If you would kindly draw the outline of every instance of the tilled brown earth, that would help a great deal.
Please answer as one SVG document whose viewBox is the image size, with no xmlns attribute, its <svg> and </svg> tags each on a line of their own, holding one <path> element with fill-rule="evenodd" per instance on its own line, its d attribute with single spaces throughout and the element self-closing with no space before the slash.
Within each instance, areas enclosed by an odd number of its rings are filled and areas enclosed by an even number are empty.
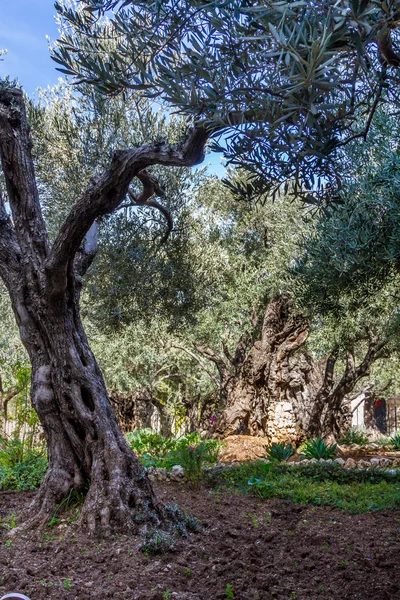
<svg viewBox="0 0 400 600">
<path fill-rule="evenodd" d="M 203 523 L 203 533 L 191 534 L 188 540 L 179 543 L 178 550 L 161 557 L 147 557 L 137 550 L 139 540 L 122 536 L 111 540 L 89 538 L 82 532 L 68 528 L 50 528 L 40 536 L 33 534 L 11 539 L 7 529 L 2 528 L 0 534 L 0 596 L 12 590 L 23 592 L 33 600 L 50 599 L 78 600 L 109 598 L 132 600 L 216 600 L 230 598 L 245 600 L 393 600 L 400 600 L 400 511 L 389 511 L 356 516 L 328 508 L 304 507 L 281 501 L 213 493 L 206 489 L 194 492 L 181 484 L 157 484 L 158 495 L 166 502 L 177 502 Z M 4 494 L 0 495 L 0 515 L 2 519 L 29 503 L 32 494 Z"/>
</svg>

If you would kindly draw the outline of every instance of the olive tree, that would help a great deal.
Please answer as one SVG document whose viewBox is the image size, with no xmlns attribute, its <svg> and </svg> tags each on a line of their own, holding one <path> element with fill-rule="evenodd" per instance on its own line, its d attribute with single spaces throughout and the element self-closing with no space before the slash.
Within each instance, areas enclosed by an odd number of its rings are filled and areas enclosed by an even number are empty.
<svg viewBox="0 0 400 600">
<path fill-rule="evenodd" d="M 32 508 L 32 522 L 43 522 L 70 489 L 88 489 L 80 520 L 89 527 L 134 529 L 139 521 L 163 518 L 148 479 L 123 438 L 110 405 L 103 377 L 88 343 L 80 316 L 79 305 L 82 278 L 95 255 L 97 220 L 118 208 L 127 198 L 132 180 L 139 180 L 143 190 L 130 194 L 131 204 L 149 205 L 154 194 L 162 194 L 160 183 L 147 169 L 153 166 L 190 167 L 203 162 L 207 140 L 227 132 L 228 154 L 233 162 L 250 168 L 255 176 L 252 188 L 263 187 L 266 179 L 275 188 L 290 177 L 309 186 L 336 182 L 331 153 L 354 136 L 364 137 L 385 90 L 396 92 L 396 70 L 400 62 L 392 41 L 400 16 L 394 5 L 372 1 L 266 2 L 260 5 L 214 2 L 199 5 L 195 0 L 152 3 L 147 0 L 87 0 L 77 3 L 55 3 L 65 30 L 53 53 L 63 70 L 110 93 L 138 89 L 151 96 L 160 96 L 189 117 L 188 131 L 177 144 L 159 140 L 116 150 L 108 168 L 94 176 L 68 213 L 52 242 L 43 217 L 31 153 L 31 141 L 22 92 L 6 80 L 0 87 L 0 156 L 8 195 L 0 200 L 0 275 L 10 295 L 17 324 L 32 365 L 32 400 L 48 440 L 49 469 Z M 360 115 L 364 117 L 361 131 L 358 125 Z"/>
</svg>

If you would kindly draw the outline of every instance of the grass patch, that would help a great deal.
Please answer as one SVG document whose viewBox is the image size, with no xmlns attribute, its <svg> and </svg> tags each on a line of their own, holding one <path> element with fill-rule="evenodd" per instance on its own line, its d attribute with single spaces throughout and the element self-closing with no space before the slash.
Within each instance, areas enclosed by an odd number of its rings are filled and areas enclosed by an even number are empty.
<svg viewBox="0 0 400 600">
<path fill-rule="evenodd" d="M 277 498 L 289 500 L 295 503 L 339 508 L 354 514 L 400 507 L 400 472 L 395 474 L 375 469 L 364 470 L 352 469 L 346 470 L 336 464 L 275 465 L 258 462 L 209 473 L 206 477 L 208 484 L 216 489 L 228 489 L 232 492 L 257 495 L 264 498 Z"/>
</svg>

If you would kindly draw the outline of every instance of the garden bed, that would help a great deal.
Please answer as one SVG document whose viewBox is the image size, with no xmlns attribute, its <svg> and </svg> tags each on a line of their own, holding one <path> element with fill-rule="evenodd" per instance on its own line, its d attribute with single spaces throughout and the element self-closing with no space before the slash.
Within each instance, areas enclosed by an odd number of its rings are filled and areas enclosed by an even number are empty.
<svg viewBox="0 0 400 600">
<path fill-rule="evenodd" d="M 49 528 L 42 536 L 28 535 L 8 542 L 9 534 L 5 528 L 0 531 L 0 593 L 18 589 L 34 600 L 55 599 L 59 600 L 113 598 L 124 600 L 221 600 L 227 598 L 246 600 L 397 600 L 400 596 L 400 575 L 398 571 L 400 556 L 399 510 L 363 514 L 356 517 L 332 508 L 298 506 L 286 501 L 216 492 L 206 488 L 196 491 L 177 483 L 156 484 L 158 496 L 166 502 L 177 502 L 199 518 L 203 525 L 203 533 L 191 534 L 187 541 L 180 541 L 177 550 L 164 556 L 147 557 L 137 550 L 138 540 L 122 536 L 112 540 L 90 539 L 80 531 L 61 527 Z M 0 494 L 0 510 L 2 518 L 29 503 L 32 494 Z"/>
</svg>

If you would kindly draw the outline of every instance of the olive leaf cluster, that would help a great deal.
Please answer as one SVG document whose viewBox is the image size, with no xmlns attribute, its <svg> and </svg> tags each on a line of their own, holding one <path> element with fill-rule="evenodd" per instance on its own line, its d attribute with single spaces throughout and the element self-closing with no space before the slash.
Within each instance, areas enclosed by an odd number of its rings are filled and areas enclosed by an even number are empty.
<svg viewBox="0 0 400 600">
<path fill-rule="evenodd" d="M 324 313 L 332 311 L 343 316 L 353 307 L 367 307 L 372 311 L 376 295 L 386 290 L 394 312 L 399 303 L 398 291 L 400 256 L 400 133 L 398 120 L 383 106 L 377 113 L 368 140 L 361 146 L 355 143 L 346 148 L 341 166 L 343 185 L 342 204 L 329 208 L 318 218 L 314 232 L 303 240 L 294 270 L 298 280 L 297 295 Z"/>
<path fill-rule="evenodd" d="M 252 175 L 250 182 L 256 194 L 261 188 L 277 191 L 282 183 L 294 180 L 309 202 L 320 200 L 318 192 L 333 196 L 341 183 L 336 167 L 337 151 L 351 139 L 366 137 L 378 105 L 384 100 L 398 103 L 398 59 L 396 46 L 400 13 L 396 1 L 360 0 L 287 0 L 252 2 L 245 0 L 215 0 L 203 2 L 196 0 L 83 0 L 79 2 L 57 0 L 56 7 L 61 28 L 60 38 L 53 47 L 53 57 L 62 72 L 74 77 L 75 82 L 87 82 L 108 95 L 137 90 L 153 98 L 161 98 L 195 124 L 209 129 L 214 149 L 223 151 L 229 163 L 248 169 Z"/>
</svg>

